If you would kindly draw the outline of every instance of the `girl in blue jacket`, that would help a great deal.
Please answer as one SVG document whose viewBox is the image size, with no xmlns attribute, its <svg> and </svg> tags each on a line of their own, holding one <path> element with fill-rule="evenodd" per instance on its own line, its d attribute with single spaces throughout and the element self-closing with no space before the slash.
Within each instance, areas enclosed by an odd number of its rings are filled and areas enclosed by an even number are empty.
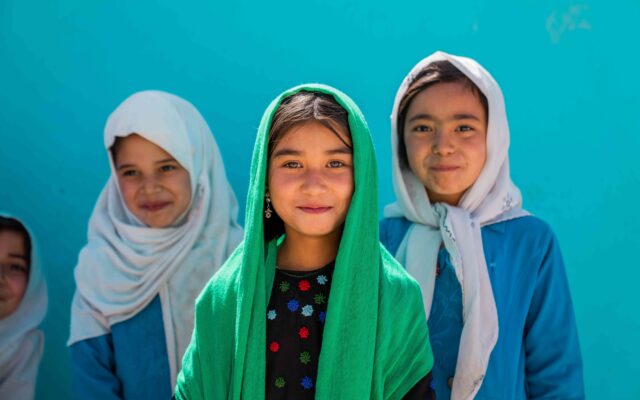
<svg viewBox="0 0 640 400">
<path fill-rule="evenodd" d="M 237 203 L 226 178 L 223 162 L 208 125 L 193 105 L 175 95 L 158 91 L 143 91 L 130 96 L 109 116 L 104 133 L 104 142 L 111 164 L 111 175 L 99 197 L 89 223 L 88 242 L 81 251 L 74 273 L 77 289 L 72 303 L 70 346 L 74 395 L 79 399 L 167 399 L 171 397 L 183 354 L 191 338 L 194 321 L 193 305 L 196 297 L 241 239 L 242 232 L 236 221 Z"/>
<path fill-rule="evenodd" d="M 548 224 L 523 210 L 521 193 L 510 179 L 508 157 L 509 131 L 503 97 L 499 86 L 487 71 L 474 60 L 437 52 L 418 63 L 404 80 L 398 91 L 392 114 L 393 181 L 397 202 L 386 207 L 381 227 L 381 241 L 421 284 L 434 358 L 433 379 L 438 399 L 526 399 L 531 398 L 584 399 L 582 364 L 574 315 L 567 279 L 558 243 Z"/>
</svg>

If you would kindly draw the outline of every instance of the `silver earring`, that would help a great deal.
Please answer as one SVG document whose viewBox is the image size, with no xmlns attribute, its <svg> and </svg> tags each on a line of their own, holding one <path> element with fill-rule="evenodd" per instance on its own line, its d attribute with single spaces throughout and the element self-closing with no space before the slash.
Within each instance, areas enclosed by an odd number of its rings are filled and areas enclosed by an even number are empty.
<svg viewBox="0 0 640 400">
<path fill-rule="evenodd" d="M 264 212 L 265 218 L 269 219 L 272 215 L 271 202 L 270 196 L 269 194 L 265 194 L 265 198 L 266 206 Z"/>
</svg>

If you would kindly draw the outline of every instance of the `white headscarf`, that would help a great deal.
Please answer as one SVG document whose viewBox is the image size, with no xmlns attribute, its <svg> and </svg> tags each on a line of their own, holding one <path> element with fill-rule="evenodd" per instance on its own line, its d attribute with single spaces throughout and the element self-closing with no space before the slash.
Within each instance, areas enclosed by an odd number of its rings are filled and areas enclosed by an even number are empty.
<svg viewBox="0 0 640 400">
<path fill-rule="evenodd" d="M 226 177 L 222 159 L 209 127 L 193 105 L 177 96 L 158 91 L 143 91 L 130 96 L 109 116 L 104 133 L 104 144 L 110 157 L 111 175 L 97 202 L 89 223 L 88 244 L 81 250 L 75 272 L 77 289 L 73 299 L 69 345 L 79 341 L 109 333 L 113 324 L 129 319 L 145 308 L 156 296 L 160 295 L 171 377 L 171 385 L 173 389 L 183 354 L 190 341 L 193 327 L 195 299 L 206 283 L 242 239 L 242 231 L 236 221 L 238 210 L 236 199 Z M 190 174 L 192 198 L 190 207 L 174 226 L 166 228 L 152 228 L 144 226 L 127 208 L 120 193 L 115 167 L 109 150 L 117 137 L 126 137 L 134 132 L 159 146 L 172 155 Z"/>
<path fill-rule="evenodd" d="M 44 333 L 37 328 L 46 315 L 48 303 L 47 288 L 37 254 L 37 245 L 34 237 L 25 225 L 31 239 L 31 258 L 28 284 L 21 303 L 13 313 L 0 321 L 0 398 L 32 399 L 34 395 L 38 366 L 42 356 L 44 343 Z M 0 216 L 7 218 L 16 218 L 0 211 Z"/>
<path fill-rule="evenodd" d="M 508 158 L 509 130 L 503 96 L 498 84 L 484 68 L 472 59 L 436 52 L 418 63 L 404 80 L 397 93 L 391 117 L 391 134 L 393 158 L 393 181 L 397 202 L 385 207 L 385 217 L 404 217 L 412 223 L 397 252 L 396 258 L 405 265 L 408 271 L 421 284 L 426 315 L 430 314 L 436 276 L 437 255 L 442 241 L 446 247 L 462 289 L 463 327 L 451 398 L 455 400 L 473 398 L 479 389 L 485 374 L 489 359 L 498 337 L 498 317 L 484 254 L 480 228 L 485 225 L 520 217 L 529 214 L 521 209 L 522 200 L 520 191 L 510 179 Z M 402 169 L 398 157 L 398 139 L 397 124 L 400 101 L 417 74 L 432 62 L 448 60 L 475 84 L 488 99 L 487 159 L 477 180 L 465 193 L 456 207 L 440 203 L 433 205 L 429 200 L 424 186 L 410 170 Z"/>
</svg>

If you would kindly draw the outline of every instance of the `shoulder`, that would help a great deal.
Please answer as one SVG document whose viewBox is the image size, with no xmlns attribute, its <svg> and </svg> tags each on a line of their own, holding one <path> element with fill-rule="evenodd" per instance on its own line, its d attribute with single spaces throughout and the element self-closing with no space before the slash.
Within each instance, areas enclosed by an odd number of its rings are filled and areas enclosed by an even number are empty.
<svg viewBox="0 0 640 400">
<path fill-rule="evenodd" d="M 235 299 L 239 280 L 244 250 L 244 243 L 242 241 L 225 262 L 217 273 L 213 275 L 196 300 L 196 314 L 200 314 L 203 312 L 211 312 L 215 305 L 219 306 L 227 302 L 227 299 Z"/>
<path fill-rule="evenodd" d="M 382 246 L 380 247 L 381 259 L 381 291 L 383 294 L 390 295 L 394 297 L 399 296 L 417 296 L 421 299 L 421 290 L 419 285 L 415 279 L 409 275 L 409 274 L 395 258 L 390 254 L 388 250 Z"/>
<path fill-rule="evenodd" d="M 546 249 L 556 241 L 556 237 L 550 225 L 540 218 L 533 216 L 526 216 L 502 222 L 495 224 L 487 225 L 482 228 L 483 238 L 484 242 L 489 242 L 512 243 L 528 247 L 530 249 Z"/>
<path fill-rule="evenodd" d="M 384 231 L 388 233 L 393 234 L 400 232 L 404 233 L 408 229 L 411 224 L 412 223 L 403 217 L 395 217 L 393 218 L 383 218 L 379 224 L 381 232 Z"/>
<path fill-rule="evenodd" d="M 396 252 L 411 224 L 412 223 L 403 217 L 398 217 L 396 218 L 385 218 L 381 220 L 379 224 L 380 232 L 380 240 L 385 247 L 392 253 Z"/>
</svg>

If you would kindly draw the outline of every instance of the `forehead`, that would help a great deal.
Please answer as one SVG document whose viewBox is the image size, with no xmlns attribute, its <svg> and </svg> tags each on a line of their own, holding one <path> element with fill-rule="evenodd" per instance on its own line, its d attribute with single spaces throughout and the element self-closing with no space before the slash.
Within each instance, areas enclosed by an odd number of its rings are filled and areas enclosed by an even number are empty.
<svg viewBox="0 0 640 400">
<path fill-rule="evenodd" d="M 351 138 L 349 134 L 337 124 L 331 124 L 332 129 L 317 121 L 310 121 L 295 125 L 286 131 L 275 144 L 274 151 L 284 148 L 291 148 L 300 151 L 312 152 L 345 147 L 345 144 L 351 145 Z"/>
<path fill-rule="evenodd" d="M 26 256 L 25 251 L 25 246 L 24 239 L 21 233 L 11 230 L 2 230 L 0 233 L 0 257 L 6 257 L 10 254 L 18 254 Z"/>
<path fill-rule="evenodd" d="M 119 140 L 116 148 L 117 154 L 116 160 L 119 162 L 125 159 L 129 162 L 134 161 L 140 161 L 150 159 L 160 159 L 173 158 L 173 156 L 161 147 L 137 134 L 132 134 Z"/>
<path fill-rule="evenodd" d="M 477 115 L 479 117 L 486 117 L 482 103 L 478 96 L 468 85 L 463 82 L 443 82 L 432 85 L 418 93 L 412 101 L 407 112 L 407 115 L 428 111 L 429 114 L 458 114 L 465 113 Z"/>
</svg>

